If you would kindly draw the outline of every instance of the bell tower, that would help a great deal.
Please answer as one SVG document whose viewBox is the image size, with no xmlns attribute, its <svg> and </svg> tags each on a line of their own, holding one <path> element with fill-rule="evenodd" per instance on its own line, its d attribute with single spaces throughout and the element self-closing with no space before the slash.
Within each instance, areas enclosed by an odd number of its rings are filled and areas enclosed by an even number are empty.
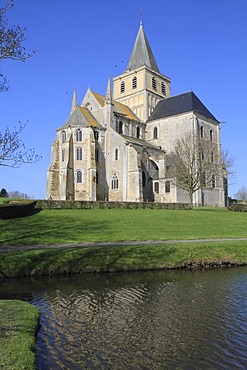
<svg viewBox="0 0 247 370">
<path fill-rule="evenodd" d="M 121 74 L 113 79 L 113 87 L 114 91 L 113 95 L 113 99 L 128 106 L 142 122 L 146 122 L 159 100 L 163 99 L 170 96 L 170 79 L 162 74 L 160 72 L 150 46 L 144 31 L 143 25 L 141 21 L 133 49 L 126 70 Z"/>
</svg>

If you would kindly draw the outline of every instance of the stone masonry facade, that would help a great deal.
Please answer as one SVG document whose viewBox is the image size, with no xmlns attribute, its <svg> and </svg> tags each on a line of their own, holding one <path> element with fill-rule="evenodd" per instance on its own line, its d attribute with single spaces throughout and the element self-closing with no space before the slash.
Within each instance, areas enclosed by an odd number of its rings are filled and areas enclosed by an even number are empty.
<svg viewBox="0 0 247 370">
<path fill-rule="evenodd" d="M 215 118 L 192 92 L 170 97 L 170 79 L 160 72 L 141 24 L 138 32 L 133 50 L 126 70 L 120 75 L 113 79 L 113 92 L 111 79 L 108 78 L 105 96 L 101 95 L 88 89 L 81 104 L 77 104 L 76 91 L 73 97 L 70 115 L 64 125 L 57 129 L 57 135 L 52 145 L 51 156 L 51 161 L 47 174 L 47 191 L 46 198 L 52 200 L 136 202 L 183 203 L 189 202 L 188 194 L 180 189 L 167 173 L 167 157 L 173 150 L 176 141 L 188 133 L 203 133 L 213 141 L 220 156 L 220 137 L 219 122 Z M 225 206 L 226 190 L 223 183 L 224 173 L 223 169 L 219 169 L 213 186 L 208 186 L 195 192 L 193 200 L 194 205 L 208 205 Z"/>
</svg>

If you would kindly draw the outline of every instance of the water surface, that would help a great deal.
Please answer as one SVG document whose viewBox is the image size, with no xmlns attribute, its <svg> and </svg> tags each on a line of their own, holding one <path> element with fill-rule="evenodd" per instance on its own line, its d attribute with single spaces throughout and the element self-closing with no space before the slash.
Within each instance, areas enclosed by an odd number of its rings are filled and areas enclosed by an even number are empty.
<svg viewBox="0 0 247 370">
<path fill-rule="evenodd" d="M 130 273 L 100 274 L 89 274 L 61 277 L 9 280 L 0 284 L 0 298 L 22 298 L 36 305 L 41 310 L 41 327 L 37 342 L 37 369 L 44 369 L 202 369 L 247 369 L 247 267 L 241 268 L 221 269 L 206 271 L 165 271 Z"/>
</svg>

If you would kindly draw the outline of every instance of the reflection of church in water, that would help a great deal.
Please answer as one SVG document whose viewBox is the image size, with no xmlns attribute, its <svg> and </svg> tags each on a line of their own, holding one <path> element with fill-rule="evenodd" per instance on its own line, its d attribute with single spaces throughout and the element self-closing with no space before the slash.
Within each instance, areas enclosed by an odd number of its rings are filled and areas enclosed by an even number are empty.
<svg viewBox="0 0 247 370">
<path fill-rule="evenodd" d="M 176 141 L 187 133 L 201 130 L 210 136 L 220 151 L 219 123 L 193 92 L 189 92 L 175 96 L 170 97 L 170 79 L 160 72 L 141 23 L 126 70 L 120 75 L 113 79 L 113 93 L 110 79 L 108 79 L 105 97 L 88 89 L 81 104 L 77 104 L 76 93 L 74 93 L 70 115 L 65 124 L 57 130 L 57 135 L 52 146 L 51 163 L 48 170 L 47 183 L 47 197 L 56 200 L 85 200 L 94 201 L 99 200 L 140 202 L 144 201 L 165 202 L 189 202 L 188 194 L 176 187 L 167 174 L 166 167 L 166 155 L 171 152 Z M 199 189 L 194 195 L 194 204 L 201 204 L 203 194 L 204 204 L 224 206 L 223 174 L 219 173 L 212 186 L 204 189 L 202 193 Z"/>
</svg>

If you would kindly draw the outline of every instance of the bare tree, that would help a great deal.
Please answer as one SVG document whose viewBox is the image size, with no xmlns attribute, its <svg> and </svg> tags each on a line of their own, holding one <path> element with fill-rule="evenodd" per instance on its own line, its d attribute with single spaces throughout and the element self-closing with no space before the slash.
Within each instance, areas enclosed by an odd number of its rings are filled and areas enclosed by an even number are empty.
<svg viewBox="0 0 247 370">
<path fill-rule="evenodd" d="M 20 199 L 30 199 L 30 198 L 27 194 L 19 192 L 20 191 L 14 190 L 16 191 L 12 191 L 8 193 L 9 198 Z"/>
<path fill-rule="evenodd" d="M 8 10 L 13 6 L 14 2 L 13 0 L 4 0 L 4 6 L 0 7 L 0 61 L 7 59 L 24 61 L 32 56 L 34 52 L 30 53 L 26 53 L 25 47 L 21 45 L 25 39 L 25 28 L 22 29 L 19 25 L 15 26 L 8 26 L 8 20 L 5 15 Z M 33 163 L 41 159 L 41 157 L 35 154 L 34 149 L 26 149 L 25 145 L 20 137 L 20 134 L 27 125 L 19 123 L 19 127 L 15 128 L 11 131 L 7 126 L 4 131 L 0 133 L 0 166 L 18 167 L 23 163 Z M 8 89 L 5 76 L 0 71 L 0 92 L 5 91 Z"/>
<path fill-rule="evenodd" d="M 207 187 L 214 188 L 217 176 L 223 171 L 224 166 L 220 150 L 217 144 L 210 140 L 198 138 L 200 137 L 188 133 L 175 143 L 174 149 L 168 157 L 168 175 L 173 183 L 179 188 L 182 189 L 188 193 L 191 207 L 193 206 L 193 195 L 196 191 Z"/>
<path fill-rule="evenodd" d="M 247 187 L 243 186 L 242 186 L 235 195 L 236 199 L 239 200 L 247 200 Z"/>
<path fill-rule="evenodd" d="M 26 163 L 34 163 L 40 160 L 42 158 L 38 155 L 36 155 L 34 149 L 26 149 L 25 145 L 21 139 L 20 136 L 21 131 L 25 128 L 26 124 L 19 123 L 19 127 L 15 129 L 11 132 L 7 126 L 3 134 L 0 131 L 0 166 L 19 168 L 21 164 Z"/>
<path fill-rule="evenodd" d="M 235 176 L 236 172 L 234 168 L 235 162 L 236 159 L 228 149 L 222 149 L 221 152 L 221 159 L 223 168 L 226 170 L 228 179 L 229 179 L 233 180 Z"/>
<path fill-rule="evenodd" d="M 14 26 L 9 26 L 9 21 L 5 14 L 14 4 L 14 0 L 4 0 L 4 6 L 0 7 L 0 61 L 6 59 L 19 60 L 24 62 L 24 61 L 32 56 L 35 52 L 28 53 L 23 45 L 22 45 L 25 40 L 25 35 L 26 29 L 19 26 L 20 25 Z M 5 76 L 0 72 L 0 92 L 8 90 L 7 80 Z"/>
</svg>

